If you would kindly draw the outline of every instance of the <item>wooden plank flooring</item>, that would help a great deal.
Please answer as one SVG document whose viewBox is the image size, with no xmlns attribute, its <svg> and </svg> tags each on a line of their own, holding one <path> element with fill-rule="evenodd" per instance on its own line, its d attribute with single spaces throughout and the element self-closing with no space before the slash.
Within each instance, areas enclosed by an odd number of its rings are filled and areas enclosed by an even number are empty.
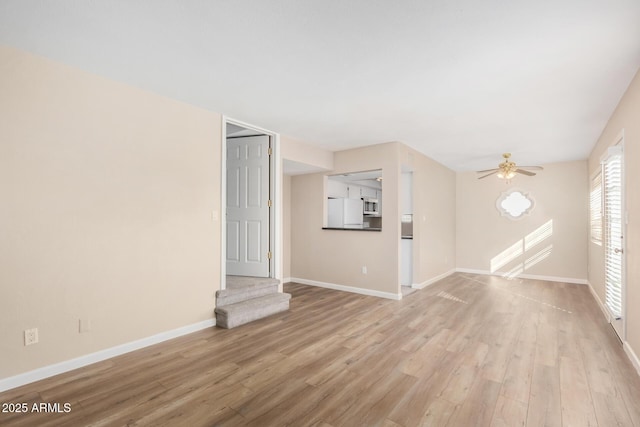
<svg viewBox="0 0 640 427">
<path fill-rule="evenodd" d="M 0 394 L 0 403 L 71 403 L 70 413 L 0 413 L 0 426 L 325 426 L 615 426 L 633 426 L 640 422 L 640 380 L 586 286 L 457 273 L 398 302 L 297 284 L 285 284 L 285 291 L 293 294 L 290 311 L 230 330 L 212 328 Z"/>
</svg>

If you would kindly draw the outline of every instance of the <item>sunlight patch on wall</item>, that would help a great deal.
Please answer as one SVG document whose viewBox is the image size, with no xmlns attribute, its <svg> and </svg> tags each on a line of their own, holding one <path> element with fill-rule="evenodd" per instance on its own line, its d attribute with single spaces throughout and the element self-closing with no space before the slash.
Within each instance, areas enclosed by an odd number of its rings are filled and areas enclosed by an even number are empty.
<svg viewBox="0 0 640 427">
<path fill-rule="evenodd" d="M 553 248 L 552 244 L 546 247 L 534 255 L 524 261 L 525 270 L 532 267 L 550 256 Z"/>
<path fill-rule="evenodd" d="M 535 254 L 528 258 L 523 262 L 517 265 L 509 271 L 503 274 L 503 277 L 512 278 L 517 276 L 550 256 L 554 245 L 551 244 Z"/>
<path fill-rule="evenodd" d="M 521 263 L 514 267 L 510 270 L 502 274 L 503 277 L 509 278 L 513 278 L 524 272 L 524 265 Z"/>
<path fill-rule="evenodd" d="M 524 250 L 527 251 L 531 249 L 543 241 L 550 237 L 553 233 L 553 220 L 549 220 L 549 221 L 531 233 L 526 236 L 524 240 Z"/>
<path fill-rule="evenodd" d="M 523 254 L 523 247 L 522 240 L 520 240 L 515 243 L 496 256 L 491 259 L 491 273 L 495 272 L 499 269 L 517 258 Z"/>
<path fill-rule="evenodd" d="M 550 256 L 554 246 L 550 244 L 543 249 L 534 254 L 529 253 L 533 248 L 550 238 L 553 234 L 553 220 L 550 220 L 545 223 L 492 258 L 490 262 L 490 270 L 493 274 L 503 267 L 511 263 L 523 255 L 529 255 L 526 259 L 513 266 L 507 271 L 503 273 L 503 277 L 512 278 L 519 275 Z"/>
</svg>

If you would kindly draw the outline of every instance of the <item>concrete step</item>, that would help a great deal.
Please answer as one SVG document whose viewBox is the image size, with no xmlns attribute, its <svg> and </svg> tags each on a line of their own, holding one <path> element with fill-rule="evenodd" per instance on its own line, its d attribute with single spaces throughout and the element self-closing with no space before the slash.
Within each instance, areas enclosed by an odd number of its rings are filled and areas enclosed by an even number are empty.
<svg viewBox="0 0 640 427">
<path fill-rule="evenodd" d="M 232 304 L 216 307 L 215 311 L 216 315 L 216 325 L 220 327 L 228 329 L 260 319 L 289 309 L 289 301 L 292 294 L 284 293 L 275 293 L 266 295 Z"/>
<path fill-rule="evenodd" d="M 216 294 L 216 306 L 219 307 L 228 305 L 251 299 L 270 294 L 278 293 L 279 280 L 271 278 L 265 278 L 242 276 L 227 276 L 226 289 L 217 291 Z"/>
</svg>

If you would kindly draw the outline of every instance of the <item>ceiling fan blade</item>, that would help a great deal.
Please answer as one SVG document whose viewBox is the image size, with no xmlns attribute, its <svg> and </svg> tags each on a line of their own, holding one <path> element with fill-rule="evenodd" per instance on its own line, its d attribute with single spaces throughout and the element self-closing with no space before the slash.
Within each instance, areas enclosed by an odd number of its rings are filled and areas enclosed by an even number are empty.
<svg viewBox="0 0 640 427">
<path fill-rule="evenodd" d="M 523 169 L 538 170 L 543 170 L 543 167 L 539 166 L 518 166 L 519 169 Z"/>
<path fill-rule="evenodd" d="M 535 176 L 536 174 L 536 173 L 524 170 L 522 170 L 519 168 L 514 172 L 529 176 Z"/>
<path fill-rule="evenodd" d="M 499 170 L 499 168 L 496 168 L 492 169 L 476 171 L 478 173 L 483 173 L 497 171 Z"/>
<path fill-rule="evenodd" d="M 478 177 L 478 179 L 482 179 L 495 174 L 499 171 L 498 170 L 494 170 L 493 172 L 487 174 L 480 177 Z"/>
</svg>

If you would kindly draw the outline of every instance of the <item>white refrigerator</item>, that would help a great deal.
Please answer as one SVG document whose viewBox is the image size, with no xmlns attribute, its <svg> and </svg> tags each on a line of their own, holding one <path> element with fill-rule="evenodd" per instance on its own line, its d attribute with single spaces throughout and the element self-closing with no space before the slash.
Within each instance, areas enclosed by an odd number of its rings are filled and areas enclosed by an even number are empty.
<svg viewBox="0 0 640 427">
<path fill-rule="evenodd" d="M 328 227 L 333 228 L 363 228 L 363 201 L 360 199 L 336 198 L 334 199 L 328 199 Z"/>
</svg>

